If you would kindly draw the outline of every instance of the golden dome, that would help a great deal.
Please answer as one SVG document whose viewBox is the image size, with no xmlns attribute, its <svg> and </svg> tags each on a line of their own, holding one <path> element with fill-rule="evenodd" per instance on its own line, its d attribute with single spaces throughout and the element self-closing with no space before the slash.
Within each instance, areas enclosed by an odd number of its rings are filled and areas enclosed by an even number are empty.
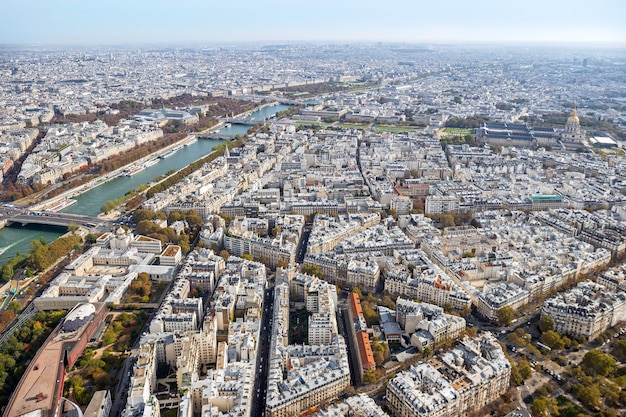
<svg viewBox="0 0 626 417">
<path fill-rule="evenodd" d="M 579 123 L 579 118 L 578 118 L 576 109 L 575 108 L 572 112 L 572 113 L 569 118 L 568 116 L 567 123 Z"/>
</svg>

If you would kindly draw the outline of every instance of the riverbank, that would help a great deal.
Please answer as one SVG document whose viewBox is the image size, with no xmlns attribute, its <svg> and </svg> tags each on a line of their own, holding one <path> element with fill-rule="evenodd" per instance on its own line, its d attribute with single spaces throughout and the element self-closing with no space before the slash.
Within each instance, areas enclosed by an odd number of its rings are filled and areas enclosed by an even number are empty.
<svg viewBox="0 0 626 417">
<path fill-rule="evenodd" d="M 180 141 L 176 142 L 142 158 L 119 168 L 102 176 L 96 178 L 76 188 L 65 191 L 55 197 L 31 205 L 27 204 L 23 204 L 23 206 L 29 206 L 28 209 L 34 211 L 41 211 L 47 206 L 51 206 L 65 199 L 71 199 L 94 189 L 123 175 L 124 171 L 133 166 L 142 164 L 152 159 L 157 158 L 170 152 L 181 145 L 183 146 L 192 143 L 197 140 L 198 135 L 214 133 L 225 127 L 225 122 L 221 119 L 216 125 L 202 131 L 190 134 Z M 260 110 L 271 105 L 276 105 L 276 103 L 266 103 L 245 112 L 236 115 L 235 118 L 245 118 Z M 112 218 L 108 215 L 107 218 Z"/>
<path fill-rule="evenodd" d="M 83 191 L 85 187 L 67 190 L 65 194 L 54 198 L 73 196 L 77 202 L 61 210 L 65 213 L 80 214 L 97 217 L 101 212 L 101 206 L 109 201 L 113 201 L 142 185 L 155 184 L 154 180 L 170 172 L 177 172 L 188 165 L 212 152 L 214 146 L 229 142 L 209 139 L 202 139 L 183 147 L 167 158 L 159 159 L 159 163 L 151 166 L 131 177 L 120 175 L 115 178 L 109 177 L 106 183 L 103 178 L 94 179 L 89 191 Z M 23 253 L 28 252 L 31 241 L 44 237 L 48 242 L 52 242 L 65 232 L 65 230 L 37 226 L 19 227 L 12 226 L 0 229 L 0 264 L 4 263 L 18 252 Z M 232 134 L 245 135 L 249 127 L 234 124 L 230 127 L 216 125 L 212 126 L 211 130 Z M 287 104 L 274 107 L 265 106 L 257 113 L 251 116 L 260 119 L 269 118 L 272 114 L 287 109 Z M 104 217 L 111 220 L 120 217 L 118 213 L 112 213 Z M 43 201 L 32 201 L 39 206 L 55 199 Z M 152 159 L 161 152 L 168 152 L 165 148 L 147 158 Z M 175 146 L 181 146 L 179 141 Z"/>
<path fill-rule="evenodd" d="M 37 211 L 43 210 L 47 206 L 53 205 L 65 199 L 70 199 L 89 191 L 114 179 L 122 175 L 124 171 L 135 165 L 142 164 L 172 150 L 178 146 L 190 143 L 197 139 L 195 135 L 189 135 L 180 141 L 176 142 L 161 149 L 154 153 L 148 155 L 127 165 L 121 167 L 102 176 L 96 178 L 76 188 L 62 192 L 62 193 L 52 198 L 35 204 L 30 206 L 28 210 Z"/>
</svg>

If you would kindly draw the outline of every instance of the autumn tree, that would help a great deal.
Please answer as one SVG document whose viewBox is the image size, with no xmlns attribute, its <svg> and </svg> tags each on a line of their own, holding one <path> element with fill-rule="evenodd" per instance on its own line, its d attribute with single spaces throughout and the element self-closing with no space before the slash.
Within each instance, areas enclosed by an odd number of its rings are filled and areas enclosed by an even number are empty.
<svg viewBox="0 0 626 417">
<path fill-rule="evenodd" d="M 135 280 L 131 283 L 130 289 L 132 293 L 138 296 L 143 297 L 149 297 L 152 291 L 152 284 L 147 273 L 140 273 Z"/>
</svg>

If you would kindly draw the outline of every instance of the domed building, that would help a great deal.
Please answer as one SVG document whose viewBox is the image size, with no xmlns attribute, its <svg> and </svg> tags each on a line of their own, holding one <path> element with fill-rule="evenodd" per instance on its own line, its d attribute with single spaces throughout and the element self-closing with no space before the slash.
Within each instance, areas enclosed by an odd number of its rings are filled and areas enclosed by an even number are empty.
<svg viewBox="0 0 626 417">
<path fill-rule="evenodd" d="M 575 108 L 571 114 L 568 118 L 566 123 L 565 128 L 560 134 L 560 139 L 563 145 L 568 149 L 574 150 L 585 146 L 583 142 L 585 138 L 585 133 L 580 127 L 580 121 Z"/>
</svg>

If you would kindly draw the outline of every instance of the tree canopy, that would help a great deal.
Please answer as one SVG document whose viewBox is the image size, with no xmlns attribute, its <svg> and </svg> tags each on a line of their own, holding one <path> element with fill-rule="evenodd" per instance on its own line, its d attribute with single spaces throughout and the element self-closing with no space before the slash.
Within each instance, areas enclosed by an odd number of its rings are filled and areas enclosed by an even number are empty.
<svg viewBox="0 0 626 417">
<path fill-rule="evenodd" d="M 594 349 L 587 352 L 584 356 L 580 366 L 585 373 L 590 376 L 607 376 L 614 368 L 616 362 L 613 357 L 597 349 Z"/>
<path fill-rule="evenodd" d="M 508 306 L 506 306 L 501 308 L 497 311 L 497 315 L 498 323 L 502 326 L 509 326 L 514 318 L 515 316 L 515 312 L 512 307 Z"/>
<path fill-rule="evenodd" d="M 558 406 L 557 402 L 555 398 L 549 398 L 543 395 L 538 398 L 534 400 L 531 406 L 530 410 L 533 416 L 534 417 L 544 417 L 555 416 L 559 414 L 558 410 Z"/>
<path fill-rule="evenodd" d="M 302 266 L 301 271 L 302 273 L 315 276 L 319 278 L 323 278 L 323 272 L 319 266 L 315 265 L 312 265 L 306 264 Z"/>
<path fill-rule="evenodd" d="M 540 320 L 539 325 L 539 327 L 542 333 L 551 330 L 553 330 L 554 322 L 554 321 L 551 317 L 547 315 L 543 315 Z"/>
</svg>

